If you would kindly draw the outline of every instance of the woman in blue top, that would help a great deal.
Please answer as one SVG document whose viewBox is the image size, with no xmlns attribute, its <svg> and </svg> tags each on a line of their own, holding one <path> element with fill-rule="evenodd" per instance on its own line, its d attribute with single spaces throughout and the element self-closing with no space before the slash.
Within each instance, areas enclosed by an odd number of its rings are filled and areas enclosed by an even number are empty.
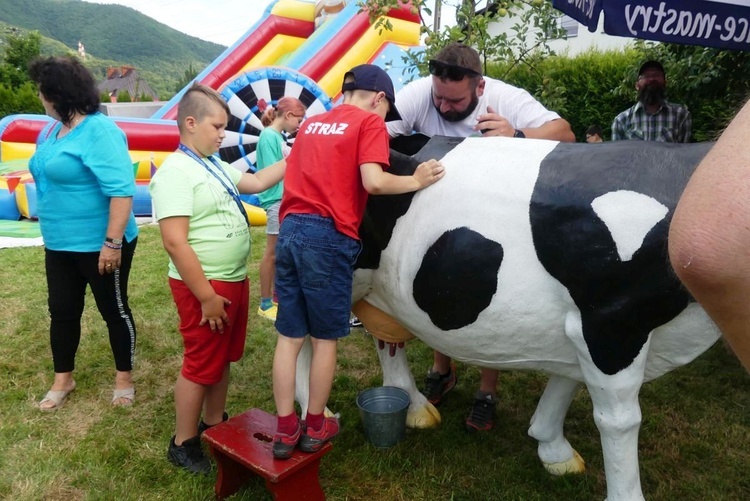
<svg viewBox="0 0 750 501">
<path fill-rule="evenodd" d="M 50 338 L 55 375 L 53 385 L 38 407 L 45 411 L 58 409 L 75 388 L 73 374 L 76 352 L 79 344 L 86 286 L 90 286 L 99 311 L 107 325 L 116 368 L 115 386 L 112 405 L 131 405 L 134 400 L 132 373 L 136 333 L 134 321 L 128 303 L 127 284 L 138 233 L 132 210 L 132 198 L 135 192 L 134 176 L 125 135 L 113 122 L 98 112 L 99 96 L 93 77 L 79 61 L 69 57 L 37 58 L 29 64 L 30 77 L 38 84 L 40 98 L 47 114 L 58 121 L 40 133 L 36 151 L 28 164 L 37 188 L 37 206 L 42 236 L 45 244 L 45 262 L 48 290 L 48 305 L 51 319 Z"/>
<path fill-rule="evenodd" d="M 256 164 L 259 171 L 283 159 L 288 152 L 282 132 L 293 133 L 297 131 L 306 113 L 306 108 L 299 99 L 287 96 L 280 99 L 275 107 L 270 106 L 265 110 L 261 120 L 265 128 L 261 133 L 256 147 Z M 259 194 L 259 199 L 262 207 L 266 210 L 267 216 L 266 232 L 267 236 L 267 244 L 260 264 L 259 275 L 261 299 L 258 314 L 263 317 L 275 321 L 277 313 L 277 307 L 273 304 L 272 287 L 274 279 L 275 261 L 275 248 L 279 230 L 279 209 L 283 192 L 283 181 Z"/>
</svg>

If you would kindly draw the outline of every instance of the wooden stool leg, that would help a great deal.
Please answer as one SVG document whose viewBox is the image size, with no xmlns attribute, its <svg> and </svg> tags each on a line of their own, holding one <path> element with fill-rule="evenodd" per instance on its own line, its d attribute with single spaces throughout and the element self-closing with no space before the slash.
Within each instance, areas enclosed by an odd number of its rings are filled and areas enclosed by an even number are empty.
<svg viewBox="0 0 750 501">
<path fill-rule="evenodd" d="M 275 500 L 280 501 L 325 501 L 326 497 L 319 483 L 319 475 L 320 457 L 306 465 L 304 468 L 276 483 L 265 480 L 266 487 L 273 495 Z"/>
<path fill-rule="evenodd" d="M 222 499 L 230 496 L 238 491 L 249 479 L 252 473 L 249 469 L 223 454 L 220 450 L 210 447 L 210 450 L 216 461 L 217 465 L 217 479 L 215 485 L 215 494 L 218 499 Z"/>
</svg>

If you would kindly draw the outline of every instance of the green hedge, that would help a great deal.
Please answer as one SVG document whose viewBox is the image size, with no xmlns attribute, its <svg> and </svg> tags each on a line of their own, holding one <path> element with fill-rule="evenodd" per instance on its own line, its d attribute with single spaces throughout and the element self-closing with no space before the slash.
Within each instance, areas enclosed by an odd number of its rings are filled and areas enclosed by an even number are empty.
<svg viewBox="0 0 750 501">
<path fill-rule="evenodd" d="M 598 124 L 604 129 L 605 139 L 611 139 L 611 122 L 617 114 L 634 104 L 636 98 L 635 83 L 637 70 L 641 63 L 649 59 L 660 60 L 665 67 L 668 81 L 667 94 L 670 100 L 687 106 L 693 117 L 693 141 L 714 140 L 750 94 L 750 54 L 693 47 L 636 43 L 626 50 L 601 52 L 592 50 L 573 57 L 553 56 L 526 65 L 513 67 L 503 63 L 488 65 L 488 75 L 526 89 L 544 104 L 570 122 L 578 140 L 584 140 L 585 131 L 591 124 Z"/>
<path fill-rule="evenodd" d="M 0 83 L 0 117 L 4 117 L 11 114 L 25 113 L 40 114 L 45 114 L 44 109 L 37 95 L 36 85 L 30 83 L 26 83 L 18 88 L 12 88 Z"/>
</svg>

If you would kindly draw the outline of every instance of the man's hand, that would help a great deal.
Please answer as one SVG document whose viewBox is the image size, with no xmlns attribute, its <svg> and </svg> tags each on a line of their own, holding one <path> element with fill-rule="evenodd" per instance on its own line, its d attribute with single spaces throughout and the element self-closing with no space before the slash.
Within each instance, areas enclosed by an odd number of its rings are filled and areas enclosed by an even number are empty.
<svg viewBox="0 0 750 501">
<path fill-rule="evenodd" d="M 499 115 L 492 107 L 488 106 L 487 109 L 487 113 L 478 116 L 478 123 L 472 128 L 475 130 L 481 132 L 482 136 L 488 137 L 491 136 L 497 136 L 514 137 L 515 129 L 507 119 Z"/>
<path fill-rule="evenodd" d="M 433 184 L 442 178 L 445 173 L 444 167 L 438 160 L 432 159 L 419 164 L 413 175 L 419 185 L 419 189 L 423 189 Z"/>
</svg>

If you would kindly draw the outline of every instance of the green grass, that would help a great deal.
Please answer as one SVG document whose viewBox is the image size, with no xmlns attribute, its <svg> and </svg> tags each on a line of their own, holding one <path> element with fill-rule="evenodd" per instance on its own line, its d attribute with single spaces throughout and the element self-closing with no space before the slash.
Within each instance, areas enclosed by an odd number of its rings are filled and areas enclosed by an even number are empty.
<svg viewBox="0 0 750 501">
<path fill-rule="evenodd" d="M 27 500 L 207 500 L 213 497 L 214 476 L 198 477 L 176 470 L 164 458 L 174 424 L 172 387 L 181 362 L 181 342 L 176 327 L 176 316 L 166 281 L 166 259 L 156 227 L 144 227 L 140 237 L 129 291 L 138 329 L 136 371 L 137 401 L 132 408 L 111 408 L 110 401 L 115 372 L 103 322 L 88 297 L 76 370 L 77 389 L 63 408 L 55 413 L 42 413 L 35 407 L 52 382 L 42 248 L 0 249 L 0 499 Z M 329 406 L 342 416 L 343 432 L 321 465 L 321 483 L 329 500 L 602 500 L 606 495 L 601 450 L 588 395 L 582 390 L 571 407 L 566 424 L 567 437 L 588 463 L 584 475 L 556 478 L 547 475 L 536 457 L 536 443 L 526 435 L 529 421 L 546 381 L 545 375 L 531 372 L 503 373 L 501 380 L 498 426 L 487 434 L 468 435 L 462 426 L 478 383 L 478 369 L 459 365 L 459 384 L 441 409 L 443 424 L 437 431 L 409 430 L 404 442 L 386 451 L 373 449 L 364 438 L 355 402 L 357 392 L 382 382 L 371 339 L 358 329 L 340 343 L 339 367 Z M 643 387 L 641 394 L 643 421 L 640 436 L 640 464 L 644 494 L 648 500 L 745 500 L 750 498 L 750 379 L 721 342 L 695 362 Z M 253 297 L 245 358 L 233 366 L 228 406 L 231 415 L 256 406 L 273 413 L 271 367 L 275 336 L 271 323 L 253 315 L 257 306 L 257 266 L 264 243 L 264 230 L 254 227 L 251 273 Z M 408 354 L 419 381 L 431 362 L 431 350 L 416 340 L 408 345 Z M 252 482 L 231 499 L 243 500 L 271 499 L 260 481 Z"/>
</svg>

